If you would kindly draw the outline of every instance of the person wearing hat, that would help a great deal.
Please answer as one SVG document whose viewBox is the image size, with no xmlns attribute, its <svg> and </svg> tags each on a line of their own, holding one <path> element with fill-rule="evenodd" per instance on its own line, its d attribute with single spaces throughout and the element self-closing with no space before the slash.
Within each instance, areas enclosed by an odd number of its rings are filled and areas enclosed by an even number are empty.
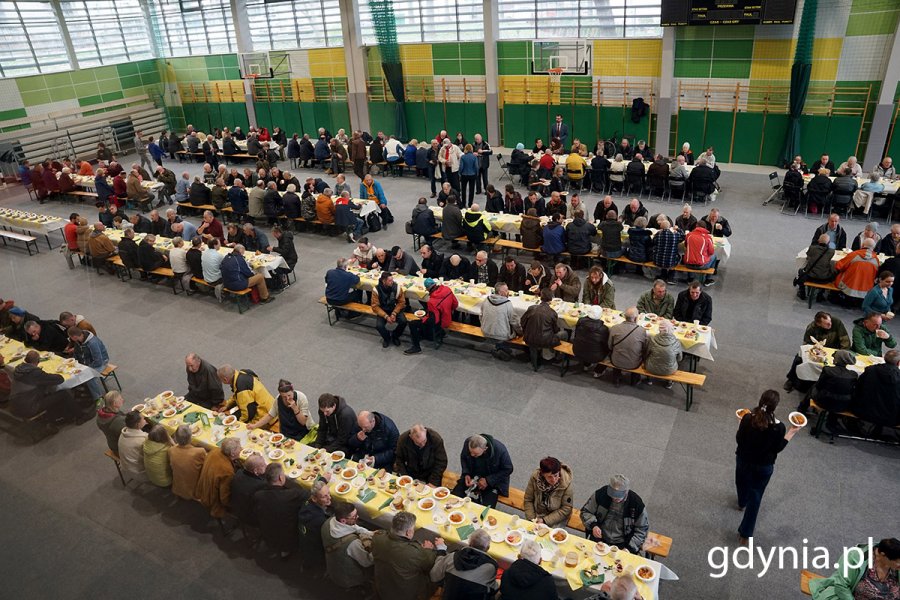
<svg viewBox="0 0 900 600">
<path fill-rule="evenodd" d="M 581 509 L 581 517 L 584 524 L 587 538 L 596 541 L 602 541 L 610 545 L 615 545 L 632 553 L 639 553 L 649 530 L 649 520 L 644 502 L 638 494 L 630 489 L 630 481 L 626 476 L 619 474 L 611 476 L 609 484 L 595 491 Z"/>
<path fill-rule="evenodd" d="M 521 183 L 526 184 L 529 171 L 529 160 L 524 150 L 524 144 L 518 143 L 512 152 L 508 168 L 510 176 L 520 175 Z"/>
<path fill-rule="evenodd" d="M 573 353 L 575 358 L 583 364 L 586 371 L 594 366 L 594 377 L 598 379 L 607 368 L 600 363 L 610 355 L 608 342 L 609 334 L 609 329 L 602 320 L 602 307 L 598 305 L 588 308 L 587 314 L 577 321 L 574 331 Z"/>
<path fill-rule="evenodd" d="M 409 355 L 421 352 L 420 342 L 423 337 L 435 341 L 435 350 L 441 347 L 447 329 L 452 321 L 452 316 L 459 304 L 458 300 L 450 288 L 431 278 L 426 278 L 423 284 L 429 295 L 426 305 L 426 315 L 420 320 L 410 321 L 412 344 L 404 353 Z"/>
<path fill-rule="evenodd" d="M 855 251 L 861 249 L 863 240 L 868 239 L 872 239 L 875 243 L 875 247 L 877 248 L 881 242 L 882 237 L 878 232 L 878 224 L 874 221 L 866 223 L 863 230 L 855 237 L 851 245 L 851 250 Z"/>
<path fill-rule="evenodd" d="M 8 301 L 9 308 L 2 312 L 1 314 L 5 315 L 5 319 L 1 322 L 3 327 L 0 332 L 9 337 L 17 340 L 21 342 L 25 341 L 26 335 L 24 327 L 27 322 L 34 321 L 39 321 L 38 317 L 26 311 L 20 307 L 14 306 L 12 301 Z"/>
</svg>

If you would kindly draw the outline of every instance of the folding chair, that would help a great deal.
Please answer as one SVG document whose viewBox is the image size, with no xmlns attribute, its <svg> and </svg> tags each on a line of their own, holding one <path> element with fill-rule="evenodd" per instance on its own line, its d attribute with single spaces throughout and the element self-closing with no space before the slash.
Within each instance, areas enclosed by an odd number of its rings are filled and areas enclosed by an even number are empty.
<svg viewBox="0 0 900 600">
<path fill-rule="evenodd" d="M 771 188 L 773 191 L 766 201 L 763 202 L 763 206 L 767 205 L 782 189 L 782 185 L 777 171 L 769 174 L 768 178 L 769 178 Z"/>
<path fill-rule="evenodd" d="M 797 205 L 794 214 L 795 216 L 797 214 L 802 203 L 802 197 L 801 188 L 795 184 L 785 183 L 782 187 L 783 204 L 780 211 L 783 215 L 785 207 L 789 207 L 792 201 L 796 201 Z"/>
<path fill-rule="evenodd" d="M 498 179 L 498 181 L 503 179 L 503 177 L 508 178 L 511 182 L 513 181 L 512 176 L 509 172 L 509 163 L 503 161 L 503 155 L 498 153 L 496 156 L 499 165 L 501 169 L 502 175 Z"/>
</svg>

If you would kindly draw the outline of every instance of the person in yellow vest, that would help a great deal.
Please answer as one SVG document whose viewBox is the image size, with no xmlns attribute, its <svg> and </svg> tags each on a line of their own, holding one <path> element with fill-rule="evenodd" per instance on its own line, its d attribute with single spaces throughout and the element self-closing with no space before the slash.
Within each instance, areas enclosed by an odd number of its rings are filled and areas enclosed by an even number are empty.
<svg viewBox="0 0 900 600">
<path fill-rule="evenodd" d="M 227 410 L 236 404 L 240 410 L 239 420 L 245 423 L 253 424 L 269 413 L 275 403 L 275 399 L 262 383 L 256 374 L 250 370 L 236 370 L 231 365 L 225 364 L 216 371 L 221 382 L 230 385 L 232 393 L 231 397 L 225 401 L 220 410 Z M 274 431 L 279 430 L 277 417 L 270 421 L 267 429 Z"/>
</svg>

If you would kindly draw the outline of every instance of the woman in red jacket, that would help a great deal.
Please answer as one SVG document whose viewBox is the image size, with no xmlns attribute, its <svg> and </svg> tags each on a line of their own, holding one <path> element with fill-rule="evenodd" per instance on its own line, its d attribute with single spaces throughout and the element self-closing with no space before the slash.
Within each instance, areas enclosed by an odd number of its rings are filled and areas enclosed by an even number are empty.
<svg viewBox="0 0 900 600">
<path fill-rule="evenodd" d="M 446 330 L 452 321 L 453 312 L 458 307 L 459 302 L 449 287 L 442 285 L 434 279 L 426 278 L 423 285 L 429 293 L 426 309 L 426 314 L 419 320 L 409 320 L 410 330 L 412 341 L 412 346 L 403 352 L 408 355 L 415 354 L 421 352 L 420 341 L 423 336 L 427 339 L 435 341 L 435 349 L 441 347 Z"/>
</svg>

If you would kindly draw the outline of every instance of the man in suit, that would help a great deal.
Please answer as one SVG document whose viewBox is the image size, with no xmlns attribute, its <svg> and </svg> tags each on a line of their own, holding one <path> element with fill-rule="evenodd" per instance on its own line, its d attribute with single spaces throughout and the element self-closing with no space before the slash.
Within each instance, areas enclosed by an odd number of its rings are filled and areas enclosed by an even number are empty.
<svg viewBox="0 0 900 600">
<path fill-rule="evenodd" d="M 218 169 L 218 156 L 219 148 L 218 144 L 212 135 L 207 135 L 206 141 L 202 144 L 202 150 L 204 154 L 204 159 L 211 167 L 214 172 Z"/>
<path fill-rule="evenodd" d="M 558 138 L 562 144 L 564 150 L 567 146 L 568 134 L 569 133 L 567 125 L 563 123 L 562 115 L 557 114 L 555 122 L 551 128 L 550 136 L 551 140 L 554 138 Z"/>
</svg>

